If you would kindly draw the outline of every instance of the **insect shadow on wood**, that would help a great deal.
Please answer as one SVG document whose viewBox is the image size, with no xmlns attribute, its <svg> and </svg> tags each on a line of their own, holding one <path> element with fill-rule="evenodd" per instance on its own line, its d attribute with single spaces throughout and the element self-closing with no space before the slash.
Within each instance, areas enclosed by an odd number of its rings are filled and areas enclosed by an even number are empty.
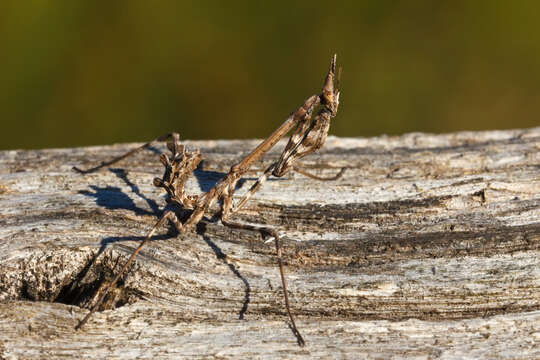
<svg viewBox="0 0 540 360">
<path fill-rule="evenodd" d="M 201 161 L 200 150 L 190 151 L 181 144 L 177 133 L 167 134 L 130 151 L 123 155 L 86 170 L 74 167 L 74 170 L 82 174 L 90 173 L 113 164 L 161 141 L 167 141 L 167 147 L 171 155 L 161 154 L 159 159 L 165 168 L 163 177 L 154 179 L 154 185 L 164 189 L 167 194 L 166 201 L 171 207 L 190 212 L 189 216 L 182 222 L 174 210 L 166 210 L 131 255 L 116 276 L 100 294 L 88 313 L 75 328 L 80 329 L 89 319 L 109 292 L 126 271 L 135 257 L 158 229 L 167 221 L 171 221 L 180 234 L 192 230 L 202 220 L 204 215 L 211 213 L 211 208 L 214 203 L 220 204 L 219 217 L 223 225 L 234 228 L 257 231 L 275 242 L 276 253 L 283 291 L 284 302 L 290 321 L 290 327 L 300 346 L 304 346 L 305 342 L 296 325 L 295 320 L 290 308 L 282 258 L 279 234 L 276 229 L 268 226 L 238 222 L 232 219 L 234 214 L 241 209 L 270 176 L 281 177 L 292 170 L 311 178 L 322 181 L 335 180 L 341 177 L 346 169 L 342 168 L 336 176 L 326 178 L 315 175 L 303 169 L 296 164 L 298 160 L 320 149 L 326 140 L 331 120 L 337 113 L 340 95 L 337 84 L 334 86 L 336 63 L 336 55 L 334 55 L 320 94 L 311 96 L 296 110 L 289 115 L 285 122 L 240 161 L 232 166 L 229 172 L 206 192 L 200 195 L 187 195 L 184 186 Z M 288 134 L 292 129 L 293 131 L 279 159 L 266 168 L 263 173 L 238 202 L 233 201 L 233 195 L 241 178 L 250 170 L 251 166 Z"/>
</svg>

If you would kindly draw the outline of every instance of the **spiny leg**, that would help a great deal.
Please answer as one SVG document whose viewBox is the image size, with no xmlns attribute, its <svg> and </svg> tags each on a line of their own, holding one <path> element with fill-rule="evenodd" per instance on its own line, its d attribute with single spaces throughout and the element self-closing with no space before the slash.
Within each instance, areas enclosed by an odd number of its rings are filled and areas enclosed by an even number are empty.
<svg viewBox="0 0 540 360">
<path fill-rule="evenodd" d="M 277 231 L 272 229 L 268 229 L 270 235 L 274 237 L 275 240 L 276 252 L 280 274 L 282 282 L 284 298 L 287 312 L 289 316 L 291 323 L 291 327 L 293 332 L 297 338 L 298 343 L 300 346 L 304 346 L 305 342 L 299 331 L 296 326 L 293 315 L 292 314 L 290 308 L 286 284 L 284 273 L 284 267 L 282 262 L 280 240 Z"/>
<path fill-rule="evenodd" d="M 279 235 L 275 230 L 268 227 L 231 221 L 227 219 L 221 219 L 222 223 L 227 226 L 247 230 L 258 231 L 264 234 L 267 234 L 274 238 L 276 246 L 276 253 L 280 274 L 286 310 L 288 314 L 291 324 L 291 328 L 300 346 L 304 346 L 305 342 L 297 327 L 292 313 L 290 308 L 290 304 L 287 291 L 287 288 L 282 257 Z"/>
<path fill-rule="evenodd" d="M 230 216 L 242 208 L 245 204 L 252 196 L 264 183 L 280 162 L 276 162 L 268 167 L 237 204 L 233 205 L 232 197 L 234 192 L 234 187 L 230 188 L 228 193 L 224 196 L 223 203 L 222 216 L 221 220 L 223 224 L 230 227 L 251 230 L 260 231 L 268 234 L 275 239 L 276 253 L 282 284 L 285 304 L 288 315 L 291 322 L 291 328 L 300 346 L 304 346 L 305 342 L 297 327 L 291 311 L 288 296 L 281 251 L 280 241 L 278 232 L 268 227 L 263 227 L 252 224 L 247 224 L 228 220 Z M 295 166 L 285 167 L 285 171 L 279 175 L 283 176 L 288 170 L 292 169 L 306 176 L 322 181 L 337 180 L 342 176 L 346 169 L 342 168 L 338 174 L 330 178 L 323 178 L 309 173 Z"/>
<path fill-rule="evenodd" d="M 170 133 L 165 135 L 164 135 L 157 138 L 120 156 L 112 159 L 111 161 L 103 162 L 99 165 L 89 169 L 84 170 L 77 167 L 73 167 L 73 171 L 74 170 L 82 174 L 86 174 L 94 172 L 104 167 L 111 165 L 120 161 L 135 154 L 140 151 L 153 145 L 158 142 L 167 141 L 169 138 L 179 136 L 175 133 Z"/>
<path fill-rule="evenodd" d="M 274 238 L 276 246 L 276 253 L 282 284 L 285 304 L 288 315 L 291 322 L 291 328 L 300 346 L 304 346 L 305 342 L 297 327 L 292 313 L 290 307 L 287 291 L 286 281 L 284 273 L 284 267 L 282 262 L 280 241 L 279 240 L 279 234 L 275 230 L 265 226 L 261 226 L 253 224 L 242 223 L 229 220 L 230 216 L 235 212 L 239 210 L 258 188 L 263 184 L 274 168 L 274 164 L 265 170 L 265 171 L 240 202 L 233 209 L 232 204 L 232 198 L 234 191 L 234 187 L 224 196 L 221 216 L 221 220 L 224 225 L 234 228 L 263 232 L 263 234 L 267 234 Z"/>
<path fill-rule="evenodd" d="M 158 228 L 168 219 L 172 221 L 179 232 L 182 232 L 182 225 L 176 216 L 174 212 L 169 210 L 164 213 L 162 217 L 158 220 L 146 237 L 133 252 L 120 271 L 115 277 L 107 286 L 103 291 L 97 300 L 95 304 L 91 307 L 89 312 L 78 324 L 75 328 L 77 330 L 81 328 L 89 319 L 93 313 L 97 310 L 99 306 L 103 301 L 109 292 L 125 272 L 135 257 L 140 251 L 144 245 L 148 242 L 155 231 Z"/>
<path fill-rule="evenodd" d="M 224 225 L 235 228 L 258 231 L 269 234 L 275 239 L 276 253 L 282 284 L 285 304 L 288 315 L 291 322 L 291 328 L 300 346 L 304 346 L 305 342 L 297 327 L 292 313 L 290 308 L 290 304 L 288 296 L 281 251 L 280 241 L 278 232 L 268 227 L 263 227 L 251 224 L 236 222 L 229 220 L 230 216 L 242 208 L 245 204 L 252 196 L 264 183 L 274 170 L 278 162 L 276 162 L 268 167 L 237 204 L 233 205 L 232 197 L 234 192 L 234 187 L 230 188 L 228 193 L 224 196 L 221 220 Z M 335 180 L 341 177 L 345 171 L 343 167 L 336 176 L 329 178 L 323 178 L 309 173 L 295 166 L 293 166 L 287 169 L 292 169 L 304 175 L 315 179 L 324 181 L 331 180 Z"/>
</svg>

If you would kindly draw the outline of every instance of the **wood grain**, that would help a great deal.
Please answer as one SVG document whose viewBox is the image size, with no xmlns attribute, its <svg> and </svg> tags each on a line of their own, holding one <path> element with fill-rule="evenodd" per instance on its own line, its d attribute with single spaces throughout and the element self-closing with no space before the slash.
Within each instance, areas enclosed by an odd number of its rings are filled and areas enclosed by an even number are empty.
<svg viewBox="0 0 540 360">
<path fill-rule="evenodd" d="M 396 137 L 358 138 L 330 138 L 320 152 L 303 160 L 304 167 L 326 177 L 347 166 L 344 177 L 332 183 L 314 181 L 297 173 L 268 181 L 235 219 L 277 227 L 282 235 L 292 306 L 308 346 L 299 349 L 287 324 L 273 244 L 265 244 L 258 233 L 224 227 L 211 215 L 192 232 L 178 236 L 172 227 L 164 227 L 138 258 L 107 304 L 108 309 L 96 314 L 80 332 L 73 329 L 91 298 L 145 236 L 164 207 L 163 195 L 151 182 L 162 170 L 156 154 L 165 147 L 159 146 L 100 172 L 83 176 L 70 170 L 74 166 L 90 166 L 134 148 L 138 144 L 28 151 L 0 151 L 0 358 L 7 358 L 253 358 L 405 358 L 540 358 L 540 128 L 524 130 L 469 132 L 440 135 L 416 133 Z M 258 141 L 218 141 L 185 141 L 189 148 L 200 148 L 205 158 L 186 188 L 193 194 L 208 190 L 241 156 L 257 145 Z M 281 144 L 254 169 L 259 171 L 278 158 Z M 255 171 L 240 184 L 239 197 L 259 175 Z"/>
</svg>

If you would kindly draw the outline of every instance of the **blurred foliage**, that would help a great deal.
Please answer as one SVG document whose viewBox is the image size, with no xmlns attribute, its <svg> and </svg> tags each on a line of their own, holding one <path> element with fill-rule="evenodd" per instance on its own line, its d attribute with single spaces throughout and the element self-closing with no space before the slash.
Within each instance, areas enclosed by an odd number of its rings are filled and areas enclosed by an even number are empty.
<svg viewBox="0 0 540 360">
<path fill-rule="evenodd" d="M 319 91 L 331 56 L 335 51 L 343 68 L 341 108 L 331 127 L 331 134 L 343 136 L 365 136 L 416 131 L 438 132 L 539 126 L 540 107 L 540 2 L 532 1 L 316 1 L 297 2 L 219 1 L 7 1 L 0 2 L 0 80 L 0 149 L 74 146 L 148 140 L 171 131 L 178 131 L 184 139 L 265 137 L 309 96 Z"/>
</svg>

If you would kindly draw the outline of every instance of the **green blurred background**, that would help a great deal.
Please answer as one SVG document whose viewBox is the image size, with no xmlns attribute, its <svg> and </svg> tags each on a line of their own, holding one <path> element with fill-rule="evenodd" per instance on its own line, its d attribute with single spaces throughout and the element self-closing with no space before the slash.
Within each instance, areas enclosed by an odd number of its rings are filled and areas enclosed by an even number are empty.
<svg viewBox="0 0 540 360">
<path fill-rule="evenodd" d="M 171 131 L 178 131 L 184 139 L 264 138 L 310 95 L 319 92 L 331 55 L 336 51 L 339 64 L 343 66 L 341 108 L 331 127 L 331 134 L 342 136 L 367 136 L 415 131 L 438 132 L 532 127 L 540 125 L 540 1 L 315 1 L 192 1 L 5 1 L 0 1 L 0 149 L 61 147 L 149 140 Z"/>
</svg>

